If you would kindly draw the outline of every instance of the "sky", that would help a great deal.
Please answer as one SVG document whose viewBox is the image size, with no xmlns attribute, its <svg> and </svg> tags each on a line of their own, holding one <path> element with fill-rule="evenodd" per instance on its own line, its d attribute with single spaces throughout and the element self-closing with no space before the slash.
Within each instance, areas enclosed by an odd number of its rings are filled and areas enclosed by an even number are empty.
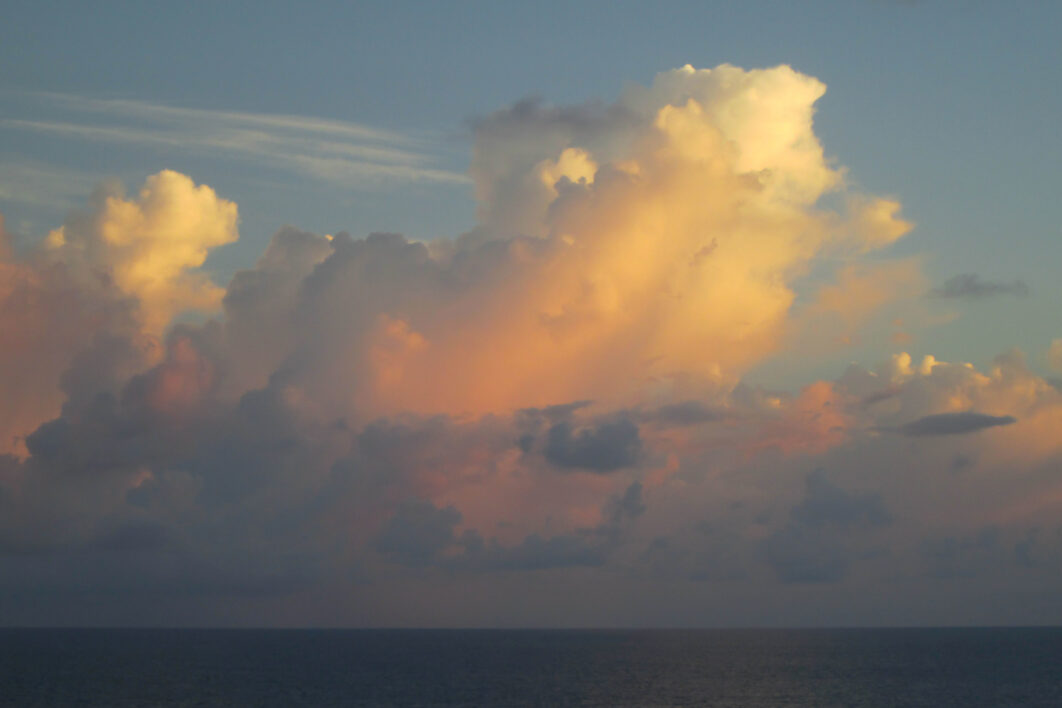
<svg viewBox="0 0 1062 708">
<path fill-rule="evenodd" d="M 1062 252 L 1059 7 L 1057 3 L 867 2 L 629 3 L 190 3 L 166 8 L 128 3 L 8 3 L 0 13 L 0 604 L 3 625 L 568 627 L 1034 625 L 1062 623 L 1062 288 L 1056 275 Z"/>
</svg>

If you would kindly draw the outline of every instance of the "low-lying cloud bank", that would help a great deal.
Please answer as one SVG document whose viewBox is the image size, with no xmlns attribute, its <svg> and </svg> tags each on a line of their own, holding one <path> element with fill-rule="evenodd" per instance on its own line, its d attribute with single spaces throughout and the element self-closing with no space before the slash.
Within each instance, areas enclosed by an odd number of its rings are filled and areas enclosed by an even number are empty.
<svg viewBox="0 0 1062 708">
<path fill-rule="evenodd" d="M 413 242 L 394 234 L 320 236 L 285 227 L 256 262 L 222 289 L 198 269 L 211 249 L 236 240 L 237 206 L 177 172 L 160 171 L 132 198 L 107 185 L 32 253 L 19 258 L 0 242 L 0 560 L 1 622 L 196 624 L 713 624 L 1061 621 L 1048 595 L 1060 586 L 1062 395 L 1012 352 L 985 370 L 899 354 L 874 369 L 857 367 L 788 395 L 742 384 L 743 373 L 814 328 L 857 330 L 862 320 L 921 281 L 917 262 L 873 261 L 824 273 L 824 264 L 887 247 L 909 230 L 895 201 L 854 193 L 811 130 L 814 104 L 826 87 L 787 67 L 750 71 L 724 65 L 712 70 L 676 69 L 608 104 L 557 108 L 527 101 L 479 120 L 471 170 L 480 204 L 478 226 L 455 241 Z M 175 323 L 190 310 L 211 316 L 203 324 Z M 797 287 L 819 295 L 798 302 Z"/>
</svg>

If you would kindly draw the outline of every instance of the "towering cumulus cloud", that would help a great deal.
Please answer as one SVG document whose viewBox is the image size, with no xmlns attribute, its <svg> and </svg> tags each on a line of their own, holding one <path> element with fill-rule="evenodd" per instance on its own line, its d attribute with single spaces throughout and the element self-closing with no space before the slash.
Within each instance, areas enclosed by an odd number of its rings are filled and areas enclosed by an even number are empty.
<svg viewBox="0 0 1062 708">
<path fill-rule="evenodd" d="M 731 386 L 745 369 L 778 348 L 794 298 L 792 287 L 817 255 L 859 252 L 891 243 L 908 229 L 894 203 L 852 195 L 852 209 L 841 214 L 815 207 L 823 193 L 843 189 L 841 173 L 828 166 L 812 129 L 813 102 L 825 91 L 822 83 L 786 68 L 748 72 L 726 65 L 707 72 L 685 68 L 660 75 L 650 89 L 632 89 L 612 107 L 553 108 L 525 102 L 478 122 L 472 169 L 480 202 L 481 225 L 455 242 L 421 245 L 383 234 L 359 241 L 336 239 L 333 256 L 306 282 L 299 331 L 291 347 L 297 360 L 314 362 L 296 374 L 317 400 L 330 399 L 345 414 L 499 412 L 584 398 L 630 402 L 646 395 L 670 396 L 672 389 L 711 391 Z M 335 325 L 340 311 L 347 313 L 340 330 Z"/>
<path fill-rule="evenodd" d="M 59 403 L 75 384 L 66 375 L 73 361 L 90 359 L 105 369 L 121 368 L 128 376 L 130 363 L 150 360 L 151 350 L 174 316 L 192 309 L 214 311 L 224 291 L 197 270 L 211 248 L 236 240 L 236 204 L 218 198 L 210 187 L 196 185 L 187 177 L 169 170 L 150 177 L 135 200 L 126 200 L 113 184 L 98 189 L 88 210 L 72 213 L 66 224 L 50 233 L 44 244 L 22 260 L 15 259 L 0 221 L 0 328 L 5 334 L 0 352 L 0 394 L 6 403 L 0 417 L 0 452 L 19 448 L 20 438 L 58 411 Z M 99 369 L 91 376 L 107 378 Z"/>
<path fill-rule="evenodd" d="M 928 584 L 1010 563 L 1028 571 L 1017 583 L 1056 583 L 1062 546 L 1055 517 L 1062 493 L 1050 471 L 1059 463 L 1060 394 L 1012 352 L 990 371 L 898 354 L 874 370 L 853 365 L 836 380 L 812 382 L 796 394 L 766 391 L 741 382 L 753 364 L 783 354 L 797 332 L 849 329 L 920 279 L 915 262 L 861 260 L 831 272 L 828 267 L 888 246 L 909 231 L 896 201 L 853 192 L 822 150 L 811 119 L 825 85 L 788 67 L 749 71 L 726 65 L 710 70 L 676 69 L 606 105 L 557 107 L 525 101 L 477 121 L 472 167 L 479 223 L 460 238 L 419 243 L 394 234 L 318 236 L 288 226 L 223 290 L 199 270 L 210 250 L 236 240 L 237 207 L 184 175 L 160 171 L 133 198 L 106 187 L 24 258 L 0 241 L 0 431 L 8 455 L 0 457 L 0 590 L 8 594 L 0 622 L 160 622 L 158 602 L 187 622 L 440 623 L 645 623 L 750 621 L 767 609 L 793 621 L 846 598 L 851 616 L 876 616 L 880 595 L 838 590 L 889 576 L 913 599 Z M 917 621 L 918 602 L 895 602 L 895 621 Z M 189 324 L 189 310 L 208 314 L 204 324 Z M 797 291 L 820 294 L 798 305 Z"/>
</svg>

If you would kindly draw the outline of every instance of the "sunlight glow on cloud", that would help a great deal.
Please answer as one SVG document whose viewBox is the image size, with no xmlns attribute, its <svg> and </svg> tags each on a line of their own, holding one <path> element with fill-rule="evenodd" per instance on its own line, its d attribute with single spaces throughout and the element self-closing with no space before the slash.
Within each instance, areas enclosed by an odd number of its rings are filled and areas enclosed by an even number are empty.
<svg viewBox="0 0 1062 708">
<path fill-rule="evenodd" d="M 195 269 L 202 265 L 210 249 L 237 241 L 237 206 L 219 197 L 206 185 L 196 186 L 190 178 L 172 171 L 164 171 L 148 178 L 135 200 L 127 200 L 119 193 L 97 192 L 91 212 L 75 214 L 64 226 L 49 233 L 46 244 L 49 256 L 70 267 L 86 270 L 98 269 L 112 278 L 119 289 L 139 302 L 141 316 L 148 331 L 160 335 L 175 315 L 190 310 L 212 311 L 220 305 L 223 290 Z"/>
<path fill-rule="evenodd" d="M 512 608 L 542 606 L 514 576 L 542 573 L 562 589 L 614 587 L 635 597 L 648 581 L 782 599 L 795 586 L 819 589 L 818 602 L 843 585 L 913 587 L 924 579 L 993 572 L 992 563 L 1018 563 L 1015 543 L 1028 537 L 1016 588 L 1058 582 L 1062 393 L 1011 351 L 985 369 L 897 352 L 873 369 L 856 364 L 792 393 L 764 389 L 742 379 L 753 365 L 792 350 L 839 351 L 867 319 L 926 292 L 920 259 L 866 260 L 910 231 L 897 201 L 856 192 L 824 154 L 811 122 L 825 85 L 786 66 L 751 72 L 727 65 L 710 70 L 676 69 L 625 92 L 615 104 L 557 107 L 524 101 L 479 120 L 470 173 L 479 202 L 479 224 L 458 239 L 418 243 L 395 234 L 321 236 L 285 226 L 258 260 L 221 288 L 199 269 L 211 250 L 237 240 L 237 206 L 185 175 L 166 170 L 149 177 L 134 197 L 106 184 L 37 249 L 19 258 L 0 229 L 0 454 L 0 498 L 0 588 L 45 587 L 61 599 L 74 571 L 80 586 L 152 593 L 179 583 L 189 595 L 264 598 L 265 604 L 325 593 L 351 623 L 404 624 L 438 601 L 431 588 L 451 582 L 490 583 Z M 227 114 L 209 119 L 383 142 L 341 124 Z M 1002 543 L 997 556 L 942 556 L 946 539 L 986 535 Z M 87 107 L 184 120 L 203 116 L 128 102 Z M 439 624 L 476 613 L 471 605 L 438 615 Z M 362 603 L 372 592 L 417 601 Z M 189 310 L 211 318 L 190 324 Z"/>
</svg>

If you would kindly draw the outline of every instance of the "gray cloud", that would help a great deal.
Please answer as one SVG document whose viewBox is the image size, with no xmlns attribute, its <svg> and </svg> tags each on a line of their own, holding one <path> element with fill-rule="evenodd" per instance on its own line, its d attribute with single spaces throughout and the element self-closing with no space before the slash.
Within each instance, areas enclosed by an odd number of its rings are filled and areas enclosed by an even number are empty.
<svg viewBox="0 0 1062 708">
<path fill-rule="evenodd" d="M 453 507 L 439 508 L 430 502 L 421 499 L 402 503 L 374 542 L 376 550 L 405 565 L 414 566 L 425 566 L 433 562 L 440 553 L 453 543 L 455 527 L 463 516 Z"/>
<path fill-rule="evenodd" d="M 892 516 L 877 493 L 851 493 L 830 482 L 820 469 L 807 476 L 804 499 L 791 509 L 789 522 L 770 535 L 764 543 L 765 557 L 778 579 L 786 583 L 834 583 L 843 579 L 855 561 L 874 557 L 880 553 L 869 540 L 874 530 L 892 524 Z"/>
<path fill-rule="evenodd" d="M 488 544 L 475 530 L 467 531 L 460 541 L 465 553 L 450 560 L 447 564 L 453 567 L 483 571 L 530 571 L 569 567 L 592 567 L 604 565 L 625 540 L 625 536 L 637 518 L 645 512 L 647 507 L 643 499 L 643 485 L 634 481 L 619 495 L 607 501 L 602 510 L 603 521 L 598 526 L 577 529 L 570 533 L 548 536 L 532 533 L 514 546 L 504 546 L 492 538 Z"/>
<path fill-rule="evenodd" d="M 1002 541 L 1000 529 L 994 526 L 986 526 L 973 533 L 961 536 L 951 536 L 928 539 L 924 542 L 922 552 L 929 565 L 929 574 L 941 578 L 964 578 L 971 577 L 994 567 L 998 570 L 996 554 L 1007 552 L 1002 547 Z"/>
<path fill-rule="evenodd" d="M 771 535 L 764 544 L 766 559 L 778 579 L 784 583 L 834 583 L 843 580 L 847 574 L 853 558 L 839 539 L 798 528 L 789 528 Z"/>
<path fill-rule="evenodd" d="M 898 431 L 903 435 L 912 437 L 956 435 L 971 433 L 992 427 L 1008 425 L 1015 423 L 1017 419 L 1012 416 L 995 416 L 974 412 L 959 412 L 929 415 L 910 422 L 899 427 Z"/>
<path fill-rule="evenodd" d="M 831 526 L 844 530 L 862 527 L 882 526 L 891 523 L 892 517 L 886 509 L 880 495 L 872 493 L 862 494 L 855 494 L 840 488 L 829 481 L 820 469 L 809 475 L 806 481 L 806 493 L 802 502 L 792 509 L 791 516 L 794 523 L 810 529 Z"/>
<path fill-rule="evenodd" d="M 485 544 L 479 534 L 471 534 L 463 540 L 466 548 L 465 554 L 449 563 L 451 567 L 480 571 L 531 571 L 570 567 L 594 567 L 604 565 L 612 547 L 592 529 L 586 529 L 579 532 L 545 537 L 537 533 L 526 536 L 520 543 L 513 546 L 505 546 L 493 541 Z"/>
<path fill-rule="evenodd" d="M 633 482 L 627 488 L 623 494 L 608 505 L 608 517 L 613 525 L 619 526 L 630 520 L 636 519 L 646 511 L 646 506 L 643 500 L 643 485 L 639 482 Z"/>
<path fill-rule="evenodd" d="M 1030 292 L 1029 286 L 1021 280 L 1007 282 L 984 280 L 978 274 L 967 273 L 954 276 L 946 281 L 941 287 L 932 289 L 929 294 L 933 297 L 947 299 L 967 299 L 972 300 L 983 299 L 996 296 L 1009 295 L 1020 297 L 1027 297 Z"/>
<path fill-rule="evenodd" d="M 569 422 L 557 423 L 548 430 L 545 451 L 545 458 L 558 467 L 586 469 L 597 472 L 608 472 L 633 465 L 637 461 L 641 448 L 641 442 L 638 426 L 627 417 L 621 417 L 615 420 L 577 429 Z"/>
</svg>

